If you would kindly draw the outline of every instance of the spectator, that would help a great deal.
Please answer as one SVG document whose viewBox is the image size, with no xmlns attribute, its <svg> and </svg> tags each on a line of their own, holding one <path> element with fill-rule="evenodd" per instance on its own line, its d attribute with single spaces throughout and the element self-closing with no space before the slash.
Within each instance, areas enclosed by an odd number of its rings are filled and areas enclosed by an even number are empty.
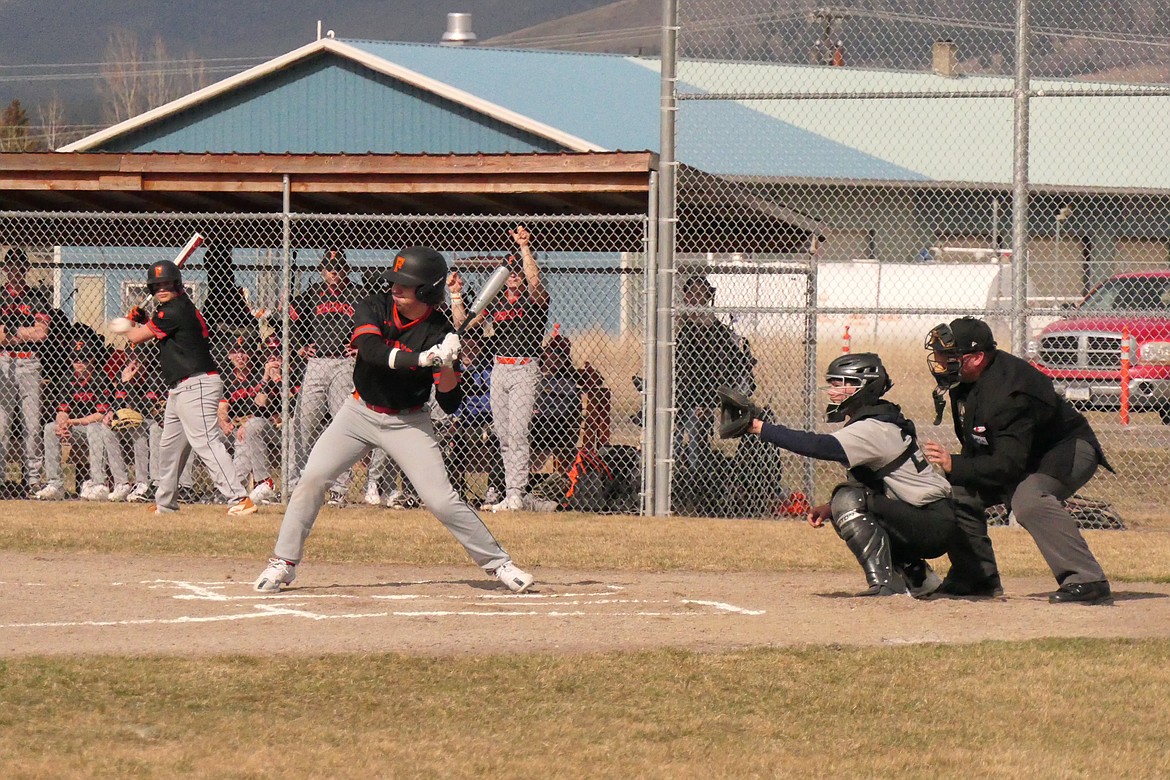
<svg viewBox="0 0 1170 780">
<path fill-rule="evenodd" d="M 120 372 L 115 393 L 115 405 L 134 409 L 144 416 L 142 424 L 123 433 L 120 437 L 129 442 L 133 455 L 135 484 L 125 500 L 132 503 L 146 503 L 153 500 L 158 471 L 158 445 L 161 435 L 161 422 L 166 390 L 157 366 L 157 350 L 152 341 L 127 350 L 127 358 Z M 180 479 L 181 486 L 192 487 L 191 480 Z"/>
<path fill-rule="evenodd" d="M 116 448 L 114 434 L 103 421 L 111 410 L 112 391 L 104 375 L 97 368 L 102 356 L 86 341 L 77 341 L 72 363 L 73 376 L 58 401 L 56 420 L 44 426 L 43 433 L 47 484 L 34 495 L 39 500 L 62 500 L 65 496 L 62 466 L 62 444 L 69 443 L 75 448 L 87 447 L 90 479 L 81 484 L 78 496 L 83 500 L 98 501 L 108 499 L 110 492 L 104 481 L 107 453 Z M 120 484 L 128 482 L 125 463 L 110 463 L 115 472 L 115 481 Z"/>
<path fill-rule="evenodd" d="M 298 355 L 306 360 L 295 419 L 295 454 L 292 482 L 297 482 L 313 443 L 321 433 L 326 415 L 335 416 L 353 390 L 354 357 L 350 347 L 353 324 L 354 305 L 365 296 L 363 290 L 349 281 L 350 268 L 344 249 L 329 249 L 323 255 L 319 266 L 321 281 L 312 285 L 295 299 L 290 309 Z M 333 483 L 328 501 L 331 506 L 345 505 L 350 478 L 348 470 Z"/>
<path fill-rule="evenodd" d="M 42 375 L 40 353 L 49 334 L 53 311 L 48 292 L 44 287 L 30 288 L 27 283 L 30 263 L 25 250 L 12 246 L 5 252 L 2 270 L 6 285 L 0 296 L 0 440 L 6 453 L 12 430 L 13 414 L 19 406 L 24 432 L 23 483 L 31 494 L 37 491 L 44 461 L 41 438 L 37 434 L 41 429 Z"/>
<path fill-rule="evenodd" d="M 254 485 L 249 497 L 257 505 L 273 503 L 277 496 L 271 472 L 272 450 L 279 438 L 271 419 L 272 407 L 280 395 L 280 360 L 266 362 L 263 367 L 254 366 L 253 352 L 241 336 L 227 351 L 231 366 L 225 378 L 225 392 L 218 409 L 218 421 L 222 432 L 232 446 L 236 476 L 246 488 L 251 478 Z"/>
<path fill-rule="evenodd" d="M 494 360 L 489 341 L 472 337 L 464 337 L 460 355 L 464 396 L 455 413 L 451 416 L 447 449 L 449 461 L 448 468 L 456 488 L 464 496 L 471 490 L 467 481 L 468 474 L 482 470 L 487 472 L 487 487 L 481 503 L 487 507 L 502 500 L 505 489 L 503 463 L 498 442 L 492 429 L 490 398 L 490 385 Z"/>
<path fill-rule="evenodd" d="M 509 256 L 510 273 L 503 294 L 468 326 L 473 327 L 486 320 L 491 323 L 497 352 L 492 374 L 490 398 L 494 431 L 499 441 L 504 465 L 506 494 L 503 500 L 490 506 L 491 511 L 514 511 L 524 508 L 528 485 L 530 462 L 529 427 L 541 378 L 539 362 L 544 334 L 548 323 L 549 299 L 534 255 L 530 247 L 530 232 L 521 225 L 508 233 L 520 252 L 520 257 Z M 463 283 L 456 273 L 448 277 L 454 324 L 458 327 L 468 317 L 462 298 Z"/>
<path fill-rule="evenodd" d="M 704 466 L 711 459 L 714 424 L 713 410 L 717 404 L 716 391 L 722 387 L 729 387 L 750 395 L 754 390 L 752 371 L 754 362 L 740 337 L 710 310 L 714 306 L 715 288 L 704 275 L 693 275 L 685 278 L 682 287 L 683 310 L 680 314 L 675 349 L 675 416 L 673 452 L 680 479 L 693 482 L 703 476 Z"/>
<path fill-rule="evenodd" d="M 530 431 L 533 452 L 552 455 L 555 472 L 566 473 L 572 464 L 580 441 L 582 422 L 582 382 L 580 372 L 573 366 L 570 340 L 559 333 L 559 324 L 545 344 L 540 363 L 542 381 L 535 405 Z"/>
</svg>

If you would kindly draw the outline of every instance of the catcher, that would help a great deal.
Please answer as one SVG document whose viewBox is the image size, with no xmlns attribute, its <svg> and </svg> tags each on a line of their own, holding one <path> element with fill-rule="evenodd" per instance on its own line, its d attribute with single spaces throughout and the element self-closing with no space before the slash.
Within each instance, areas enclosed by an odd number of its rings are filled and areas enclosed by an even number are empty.
<svg viewBox="0 0 1170 780">
<path fill-rule="evenodd" d="M 811 508 L 807 521 L 818 529 L 828 520 L 860 563 L 869 586 L 857 596 L 882 596 L 909 593 L 916 598 L 927 598 L 942 582 L 925 560 L 947 553 L 958 531 L 948 481 L 932 469 L 918 443 L 913 423 L 904 417 L 898 406 L 881 398 L 893 386 L 879 356 L 871 353 L 844 354 L 831 362 L 826 372 L 828 402 L 824 421 L 846 425 L 829 435 L 802 431 L 762 421 L 760 410 L 743 394 L 726 388 L 718 391 L 720 403 L 719 437 L 739 437 L 749 433 L 798 455 L 841 463 L 847 467 L 847 480 L 834 488 L 830 502 Z"/>
</svg>

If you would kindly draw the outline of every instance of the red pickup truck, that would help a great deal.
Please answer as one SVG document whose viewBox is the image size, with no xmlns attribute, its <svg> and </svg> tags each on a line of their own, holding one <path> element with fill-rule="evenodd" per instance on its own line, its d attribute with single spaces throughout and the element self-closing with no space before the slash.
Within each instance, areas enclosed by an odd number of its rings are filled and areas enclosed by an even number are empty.
<svg viewBox="0 0 1170 780">
<path fill-rule="evenodd" d="M 1158 412 L 1163 423 L 1170 425 L 1170 274 L 1170 270 L 1118 274 L 1101 283 L 1065 318 L 1048 325 L 1027 345 L 1026 355 L 1037 368 L 1052 378 L 1057 391 L 1079 408 L 1087 410 L 1115 411 L 1120 409 L 1122 340 L 1124 330 L 1129 333 L 1129 409 L 1136 412 Z"/>
</svg>

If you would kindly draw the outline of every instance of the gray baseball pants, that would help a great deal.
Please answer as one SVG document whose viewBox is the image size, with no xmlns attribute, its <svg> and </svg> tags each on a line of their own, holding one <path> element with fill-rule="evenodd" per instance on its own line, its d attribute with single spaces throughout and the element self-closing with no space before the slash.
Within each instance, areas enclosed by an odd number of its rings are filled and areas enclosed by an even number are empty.
<svg viewBox="0 0 1170 780">
<path fill-rule="evenodd" d="M 247 493 L 236 476 L 231 456 L 227 452 L 218 423 L 218 406 L 223 394 L 223 383 L 218 375 L 199 374 L 184 380 L 170 390 L 167 398 L 159 447 L 159 476 L 155 500 L 157 506 L 171 510 L 179 509 L 176 495 L 180 472 L 188 465 L 192 449 L 204 464 L 211 479 L 220 493 L 233 503 L 246 497 Z"/>
<path fill-rule="evenodd" d="M 162 472 L 159 460 L 159 456 L 161 441 L 162 427 L 160 423 L 150 419 L 147 423 L 149 427 L 149 469 L 150 479 L 157 483 Z M 194 460 L 189 460 L 180 472 L 179 485 L 185 488 L 194 488 L 195 481 L 194 476 Z"/>
<path fill-rule="evenodd" d="M 291 480 L 295 486 L 304 467 L 310 451 L 321 432 L 323 420 L 327 413 L 335 417 L 345 401 L 352 397 L 353 390 L 352 377 L 356 359 L 348 357 L 329 358 L 325 357 L 314 357 L 307 360 L 294 418 L 294 430 L 296 450 Z M 334 488 L 339 491 L 347 491 L 350 481 L 350 475 L 347 471 L 334 482 Z"/>
<path fill-rule="evenodd" d="M 40 480 L 44 461 L 41 436 L 36 435 L 42 430 L 41 419 L 41 365 L 38 357 L 17 358 L 0 352 L 0 441 L 6 449 L 10 437 L 14 411 L 19 405 L 24 427 L 24 476 L 27 484 L 33 484 Z"/>
<path fill-rule="evenodd" d="M 1099 463 L 1097 452 L 1088 441 L 1077 441 L 1072 468 L 1066 478 L 1062 480 L 1036 472 L 1023 480 L 1012 495 L 1010 504 L 1017 520 L 1030 534 L 1059 584 L 1097 582 L 1107 579 L 1099 563 L 1093 555 L 1078 527 L 1076 521 L 1062 503 L 1088 482 L 1097 470 Z"/>
<path fill-rule="evenodd" d="M 71 426 L 69 430 L 69 442 L 72 447 L 84 446 L 87 450 L 91 480 L 96 484 L 101 483 L 105 476 L 106 434 L 113 435 L 113 431 L 98 421 L 93 423 Z M 56 434 L 56 422 L 44 425 L 43 433 L 46 479 L 47 484 L 63 489 L 64 485 L 62 470 L 62 439 Z"/>
<path fill-rule="evenodd" d="M 491 379 L 490 401 L 493 429 L 499 441 L 504 468 L 506 492 L 508 496 L 519 495 L 525 492 L 528 486 L 531 454 L 529 436 L 529 428 L 541 379 L 541 373 L 537 360 L 532 360 L 525 364 L 514 364 L 496 363 L 492 370 Z"/>
<path fill-rule="evenodd" d="M 249 475 L 258 483 L 271 478 L 271 448 L 279 439 L 279 434 L 268 418 L 255 416 L 246 420 L 239 429 L 243 432 L 243 438 L 236 437 L 234 448 L 236 474 L 242 485 L 248 485 Z"/>
<path fill-rule="evenodd" d="M 398 415 L 387 415 L 372 411 L 351 397 L 345 403 L 313 447 L 304 470 L 287 506 L 274 552 L 277 557 L 296 563 L 302 559 L 306 540 L 324 503 L 326 490 L 339 473 L 351 467 L 374 448 L 384 449 L 397 463 L 416 488 L 419 497 L 465 549 L 476 564 L 490 572 L 511 559 L 473 509 L 457 495 L 451 485 L 444 466 L 441 452 L 435 440 L 430 416 L 426 410 Z"/>
</svg>

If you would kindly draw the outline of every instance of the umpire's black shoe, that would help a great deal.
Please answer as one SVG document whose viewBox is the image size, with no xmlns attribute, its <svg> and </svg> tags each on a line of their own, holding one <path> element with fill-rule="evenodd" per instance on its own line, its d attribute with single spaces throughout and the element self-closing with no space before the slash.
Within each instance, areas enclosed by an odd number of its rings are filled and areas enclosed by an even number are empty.
<svg viewBox="0 0 1170 780">
<path fill-rule="evenodd" d="M 941 585 L 926 598 L 967 598 L 982 599 L 1003 598 L 1004 592 L 997 576 L 993 579 L 975 584 L 953 580 L 949 578 L 944 579 Z"/>
<path fill-rule="evenodd" d="M 1104 604 L 1111 604 L 1113 600 L 1109 583 L 1105 580 L 1085 583 L 1066 583 L 1049 596 L 1049 602 L 1054 603 L 1077 603 L 1089 605 Z"/>
</svg>

